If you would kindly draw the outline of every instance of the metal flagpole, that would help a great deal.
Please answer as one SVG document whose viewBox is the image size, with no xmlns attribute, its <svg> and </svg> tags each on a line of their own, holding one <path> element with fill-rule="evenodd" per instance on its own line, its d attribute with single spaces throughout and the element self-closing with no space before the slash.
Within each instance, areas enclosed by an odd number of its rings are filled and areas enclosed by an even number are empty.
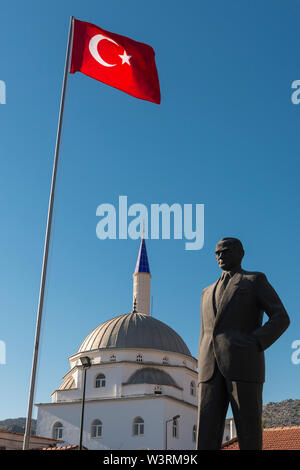
<svg viewBox="0 0 300 470">
<path fill-rule="evenodd" d="M 27 417 L 23 445 L 23 450 L 27 450 L 29 448 L 29 444 L 31 429 L 32 412 L 34 396 L 38 358 L 39 345 L 41 325 L 43 309 L 45 286 L 46 282 L 47 266 L 51 228 L 54 201 L 56 178 L 58 160 L 61 134 L 64 106 L 67 79 L 69 71 L 70 53 L 72 45 L 73 29 L 74 18 L 72 15 L 70 18 L 68 42 L 65 63 L 61 97 L 57 132 L 53 166 L 51 187 L 49 201 L 47 222 L 44 246 L 43 260 L 39 296 L 37 316 L 34 348 L 32 365 Z"/>
</svg>

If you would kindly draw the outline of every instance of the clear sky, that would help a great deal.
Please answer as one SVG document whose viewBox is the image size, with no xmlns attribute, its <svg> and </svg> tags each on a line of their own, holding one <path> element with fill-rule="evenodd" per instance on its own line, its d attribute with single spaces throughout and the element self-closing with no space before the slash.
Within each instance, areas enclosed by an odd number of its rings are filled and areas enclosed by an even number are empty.
<svg viewBox="0 0 300 470">
<path fill-rule="evenodd" d="M 267 377 L 264 389 L 264 403 L 300 397 L 300 365 L 291 364 L 292 342 L 300 339 L 299 288 L 299 203 L 300 107 L 291 103 L 291 82 L 300 78 L 299 33 L 300 1 L 257 0 L 253 1 L 213 0 L 164 1 L 114 0 L 108 2 L 71 0 L 45 2 L 12 0 L 1 7 L 0 26 L 0 79 L 7 84 L 7 103 L 0 106 L 1 143 L 0 197 L 1 222 L 0 241 L 0 340 L 6 343 L 8 364 L 0 366 L 0 420 L 26 415 L 43 246 L 62 78 L 70 15 L 96 24 L 105 29 L 149 44 L 155 49 L 162 96 L 161 106 L 136 99 L 78 73 L 69 77 L 55 206 L 54 219 L 35 402 L 47 402 L 69 368 L 67 358 L 75 352 L 86 335 L 99 324 L 132 308 L 132 278 L 140 241 L 128 240 L 99 240 L 96 236 L 96 207 L 103 202 L 117 205 L 119 195 L 128 195 L 128 204 L 180 203 L 205 204 L 205 244 L 201 251 L 186 251 L 183 240 L 147 240 L 147 246 L 152 278 L 153 315 L 176 330 L 196 357 L 200 330 L 200 299 L 202 289 L 216 280 L 219 274 L 213 251 L 216 243 L 222 236 L 235 236 L 243 241 L 246 253 L 243 265 L 246 269 L 264 271 L 278 292 L 291 318 L 291 327 L 266 353 Z"/>
</svg>

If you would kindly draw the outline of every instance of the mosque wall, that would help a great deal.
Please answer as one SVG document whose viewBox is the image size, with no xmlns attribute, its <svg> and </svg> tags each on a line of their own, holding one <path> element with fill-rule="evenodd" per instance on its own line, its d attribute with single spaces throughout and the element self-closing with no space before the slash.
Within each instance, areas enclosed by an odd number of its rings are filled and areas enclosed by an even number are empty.
<svg viewBox="0 0 300 470">
<path fill-rule="evenodd" d="M 146 364 L 138 364 L 134 363 L 122 364 L 115 363 L 113 364 L 106 364 L 101 367 L 93 367 L 88 370 L 86 376 L 86 399 L 112 397 L 120 397 L 128 394 L 133 395 L 140 395 L 144 393 L 153 394 L 154 390 L 155 384 L 147 384 L 125 385 L 134 372 L 148 365 Z M 196 373 L 180 367 L 164 366 L 156 366 L 156 368 L 164 371 L 171 376 L 180 389 L 165 385 L 162 386 L 162 394 L 167 394 L 192 404 L 197 405 L 197 378 Z M 76 385 L 78 389 L 64 390 L 57 390 L 52 396 L 52 402 L 63 401 L 67 401 L 81 398 L 82 382 L 82 371 L 79 372 Z M 103 374 L 105 378 L 105 385 L 101 387 L 96 387 L 96 380 L 99 374 Z"/>
<path fill-rule="evenodd" d="M 172 437 L 171 425 L 168 429 L 170 448 L 177 449 L 194 449 L 194 444 L 192 440 L 192 428 L 196 422 L 197 410 L 165 397 L 156 398 L 129 399 L 113 401 L 104 402 L 87 402 L 85 406 L 85 416 L 83 438 L 83 444 L 90 449 L 141 449 L 145 448 L 154 449 L 165 449 L 165 438 L 166 420 L 180 413 L 178 438 Z M 41 436 L 51 437 L 54 424 L 59 421 L 63 426 L 63 439 L 64 445 L 73 445 L 78 443 L 81 407 L 80 403 L 39 405 L 37 434 Z M 141 417 L 144 421 L 144 436 L 133 436 L 133 420 L 137 417 Z M 91 438 L 91 425 L 96 418 L 102 421 L 102 438 Z"/>
</svg>

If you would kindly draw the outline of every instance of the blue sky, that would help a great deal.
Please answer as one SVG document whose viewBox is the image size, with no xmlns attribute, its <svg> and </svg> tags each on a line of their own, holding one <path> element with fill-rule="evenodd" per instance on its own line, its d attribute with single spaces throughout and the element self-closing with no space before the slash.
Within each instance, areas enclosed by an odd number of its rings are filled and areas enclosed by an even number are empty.
<svg viewBox="0 0 300 470">
<path fill-rule="evenodd" d="M 17 2 L 13 0 L 2 6 L 0 24 L 0 79 L 6 82 L 8 104 L 0 106 L 1 146 L 0 198 L 1 218 L 0 245 L 0 305 L 1 319 L 0 340 L 5 341 L 7 349 L 7 365 L 0 365 L 0 419 L 26 415 L 43 246 L 60 95 L 70 14 L 106 29 L 149 44 L 155 49 L 162 96 L 161 106 L 139 100 L 78 73 L 69 77 L 58 177 L 35 402 L 46 402 L 68 369 L 67 357 L 76 352 L 83 339 L 94 327 L 114 316 L 132 311 L 132 277 L 140 242 L 131 240 L 99 240 L 96 236 L 96 207 L 103 203 L 117 204 L 119 195 L 127 195 L 129 204 L 142 203 L 149 207 L 153 203 L 205 204 L 205 245 L 201 251 L 186 251 L 183 240 L 148 240 L 147 245 L 152 278 L 153 315 L 176 329 L 196 357 L 200 328 L 200 299 L 202 289 L 216 280 L 220 274 L 213 253 L 216 242 L 223 236 L 238 236 L 243 242 L 246 253 L 243 265 L 246 269 L 264 271 L 282 299 L 291 318 L 291 328 L 266 352 L 267 378 L 264 389 L 264 403 L 299 397 L 300 367 L 291 363 L 292 342 L 300 338 L 298 270 L 300 258 L 298 251 L 300 228 L 299 201 L 300 107 L 291 103 L 291 82 L 300 78 L 299 35 L 299 1 L 191 1 L 85 1 Z"/>
</svg>

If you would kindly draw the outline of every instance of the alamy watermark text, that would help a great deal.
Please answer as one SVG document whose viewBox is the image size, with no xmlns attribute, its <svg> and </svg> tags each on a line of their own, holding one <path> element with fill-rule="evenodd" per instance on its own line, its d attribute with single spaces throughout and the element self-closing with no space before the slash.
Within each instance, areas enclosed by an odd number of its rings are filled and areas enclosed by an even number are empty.
<svg viewBox="0 0 300 470">
<path fill-rule="evenodd" d="M 294 349 L 296 350 L 292 353 L 291 360 L 294 365 L 296 365 L 300 364 L 300 340 L 294 340 L 291 346 L 293 350 Z"/>
<path fill-rule="evenodd" d="M 6 346 L 5 342 L 0 340 L 0 365 L 2 365 L 6 364 Z"/>
<path fill-rule="evenodd" d="M 6 104 L 6 85 L 4 81 L 2 80 L 0 80 L 0 104 Z"/>
<path fill-rule="evenodd" d="M 161 239 L 171 239 L 173 234 L 173 239 L 185 239 L 185 250 L 199 250 L 203 248 L 204 244 L 204 204 L 195 204 L 193 209 L 193 204 L 185 204 L 173 203 L 171 206 L 165 203 L 157 204 L 151 204 L 150 212 L 145 204 L 135 203 L 128 207 L 127 196 L 119 196 L 119 203 L 117 209 L 113 204 L 107 203 L 101 204 L 97 207 L 96 214 L 100 219 L 96 227 L 96 234 L 98 238 L 102 240 L 109 239 L 125 239 L 129 238 L 134 240 L 139 239 L 143 234 L 145 239 L 159 239 L 161 234 Z M 128 221 L 128 216 L 133 219 Z"/>
</svg>

